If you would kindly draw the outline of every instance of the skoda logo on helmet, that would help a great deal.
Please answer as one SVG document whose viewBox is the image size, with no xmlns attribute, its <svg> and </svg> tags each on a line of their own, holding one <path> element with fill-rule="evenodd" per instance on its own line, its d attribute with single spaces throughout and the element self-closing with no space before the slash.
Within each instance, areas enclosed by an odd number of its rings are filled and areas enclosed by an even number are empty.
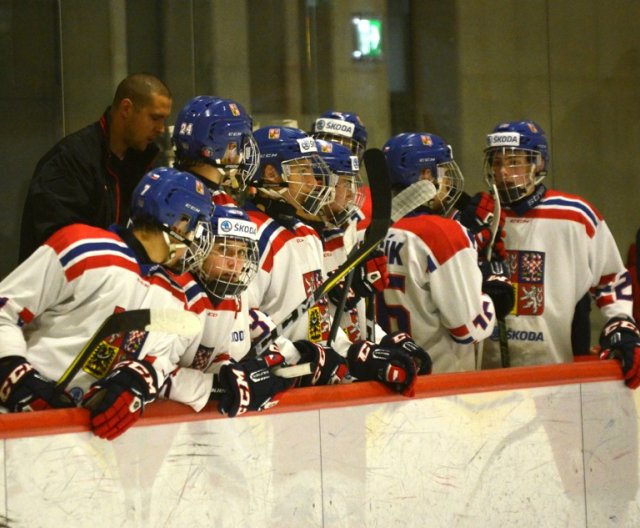
<svg viewBox="0 0 640 528">
<path fill-rule="evenodd" d="M 232 223 L 228 220 L 222 220 L 219 224 L 219 228 L 222 234 L 223 233 L 228 233 L 232 232 L 233 226 L 232 228 Z"/>
<path fill-rule="evenodd" d="M 319 132 L 324 130 L 325 126 L 325 120 L 323 119 L 317 119 L 315 125 L 316 131 L 318 131 Z"/>
</svg>

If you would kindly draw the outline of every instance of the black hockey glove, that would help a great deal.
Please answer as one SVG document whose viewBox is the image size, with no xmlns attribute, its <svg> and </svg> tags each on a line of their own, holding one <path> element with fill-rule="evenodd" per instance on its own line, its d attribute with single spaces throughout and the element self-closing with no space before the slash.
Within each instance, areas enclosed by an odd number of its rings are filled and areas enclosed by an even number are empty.
<svg viewBox="0 0 640 528">
<path fill-rule="evenodd" d="M 325 385 L 339 384 L 348 373 L 347 360 L 332 348 L 313 343 L 309 341 L 297 341 L 293 343 L 301 355 L 300 363 L 312 363 L 314 367 L 312 374 L 300 378 L 300 386 Z"/>
<path fill-rule="evenodd" d="M 600 335 L 599 342 L 601 349 L 600 358 L 605 359 L 616 359 L 621 362 L 622 368 L 625 378 L 625 382 L 628 387 L 635 389 L 640 385 L 640 332 L 633 319 L 625 317 L 613 317 L 605 325 Z"/>
<path fill-rule="evenodd" d="M 386 347 L 398 347 L 400 348 L 412 357 L 416 365 L 417 373 L 419 375 L 423 375 L 430 374 L 432 370 L 432 361 L 428 353 L 413 340 L 410 335 L 404 332 L 396 332 L 394 333 L 385 335 L 380 342 L 380 345 Z"/>
<path fill-rule="evenodd" d="M 383 291 L 388 284 L 389 278 L 387 267 L 387 259 L 382 251 L 376 250 L 371 253 L 367 259 L 352 270 L 353 276 L 351 282 L 351 289 L 348 294 L 345 309 L 350 310 L 354 308 L 361 298 Z M 336 305 L 338 305 L 343 294 L 344 288 L 344 284 L 340 284 L 328 292 L 329 299 Z"/>
<path fill-rule="evenodd" d="M 76 406 L 72 398 L 67 392 L 56 389 L 54 382 L 43 377 L 23 356 L 8 356 L 0 360 L 0 404 L 12 412 L 21 412 L 74 407 Z"/>
<path fill-rule="evenodd" d="M 83 398 L 82 406 L 91 411 L 91 427 L 95 435 L 108 440 L 112 440 L 122 434 L 138 420 L 142 414 L 145 405 L 152 402 L 156 399 L 158 391 L 157 377 L 154 368 L 145 360 L 126 360 L 116 364 L 111 373 L 92 384 L 91 388 Z"/>
<path fill-rule="evenodd" d="M 415 392 L 414 387 L 417 377 L 416 365 L 412 357 L 402 349 L 398 347 L 384 347 L 368 341 L 351 344 L 347 354 L 350 373 L 359 380 L 377 380 L 408 397 L 414 396 Z"/>
<path fill-rule="evenodd" d="M 276 352 L 268 352 L 258 358 L 226 364 L 221 367 L 218 378 L 222 391 L 218 405 L 219 412 L 233 418 L 248 411 L 262 411 L 277 405 L 281 393 L 292 387 L 295 383 L 295 379 L 287 379 L 279 377 L 271 373 L 270 368 L 283 364 L 285 360 L 281 354 Z"/>
<path fill-rule="evenodd" d="M 509 278 L 509 270 L 507 265 L 501 261 L 494 260 L 489 262 L 485 261 L 480 263 L 480 268 L 483 276 L 482 291 L 492 299 L 494 306 L 497 318 L 502 319 L 511 312 L 515 303 L 515 296 L 512 283 Z"/>
</svg>

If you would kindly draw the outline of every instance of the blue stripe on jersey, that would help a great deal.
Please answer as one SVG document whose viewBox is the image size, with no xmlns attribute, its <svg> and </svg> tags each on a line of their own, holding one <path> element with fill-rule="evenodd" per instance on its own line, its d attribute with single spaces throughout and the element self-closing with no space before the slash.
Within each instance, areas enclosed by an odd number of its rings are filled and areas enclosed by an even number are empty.
<svg viewBox="0 0 640 528">
<path fill-rule="evenodd" d="M 470 336 L 465 338 L 459 338 L 453 335 L 454 334 L 449 334 L 452 339 L 456 342 L 462 344 L 472 344 L 474 341 L 473 337 Z"/>
<path fill-rule="evenodd" d="M 577 209 L 583 213 L 589 218 L 595 228 L 598 224 L 598 220 L 591 208 L 590 208 L 583 202 L 576 200 L 572 200 L 561 197 L 555 197 L 551 198 L 545 198 L 540 205 L 543 206 L 556 206 L 573 209 Z"/>
<path fill-rule="evenodd" d="M 433 272 L 436 270 L 437 266 L 433 259 L 432 259 L 430 255 L 428 255 L 427 258 L 427 269 L 429 272 Z"/>
<path fill-rule="evenodd" d="M 271 220 L 261 232 L 260 237 L 258 241 L 259 253 L 261 256 L 265 254 L 266 249 L 270 242 L 272 237 L 273 233 L 282 227 L 275 221 Z"/>
<path fill-rule="evenodd" d="M 97 241 L 89 239 L 87 241 L 65 252 L 60 257 L 60 261 L 63 267 L 67 266 L 69 262 L 79 257 L 93 253 L 113 252 L 120 253 L 130 260 L 137 261 L 132 252 L 128 247 L 124 247 L 114 241 Z"/>
</svg>

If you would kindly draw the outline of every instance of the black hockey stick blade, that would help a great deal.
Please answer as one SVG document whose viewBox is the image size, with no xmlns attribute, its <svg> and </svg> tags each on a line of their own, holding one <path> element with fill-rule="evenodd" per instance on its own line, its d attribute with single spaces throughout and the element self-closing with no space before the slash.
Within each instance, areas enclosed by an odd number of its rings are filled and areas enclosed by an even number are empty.
<svg viewBox="0 0 640 528">
<path fill-rule="evenodd" d="M 364 155 L 364 161 L 371 193 L 372 205 L 372 220 L 365 233 L 363 242 L 352 250 L 345 261 L 335 271 L 333 275 L 326 280 L 304 301 L 269 333 L 253 344 L 250 350 L 242 359 L 249 359 L 260 355 L 294 322 L 307 312 L 311 306 L 330 291 L 355 267 L 365 260 L 368 255 L 375 249 L 384 238 L 391 223 L 391 186 L 387 170 L 386 162 L 383 152 L 378 149 L 368 149 Z"/>
<path fill-rule="evenodd" d="M 137 330 L 144 331 L 155 331 L 188 336 L 194 336 L 199 332 L 201 324 L 199 318 L 193 313 L 182 310 L 172 309 L 136 309 L 114 313 L 107 317 L 56 383 L 56 388 L 61 391 L 65 389 L 69 383 L 78 373 L 92 356 L 99 352 L 100 345 L 111 335 Z"/>
</svg>

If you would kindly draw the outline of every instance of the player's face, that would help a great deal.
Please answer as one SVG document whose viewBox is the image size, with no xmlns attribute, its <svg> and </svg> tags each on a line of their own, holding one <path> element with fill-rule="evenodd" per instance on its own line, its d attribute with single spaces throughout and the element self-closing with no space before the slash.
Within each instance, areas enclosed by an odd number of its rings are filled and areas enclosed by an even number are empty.
<svg viewBox="0 0 640 528">
<path fill-rule="evenodd" d="M 518 186 L 523 184 L 525 178 L 529 178 L 535 166 L 529 160 L 529 155 L 520 150 L 515 149 L 510 151 L 506 150 L 499 151 L 494 153 L 491 160 L 491 169 L 497 185 L 507 187 Z"/>
<path fill-rule="evenodd" d="M 327 206 L 332 213 L 341 213 L 352 205 L 356 198 L 357 193 L 356 176 L 339 175 L 335 189 L 335 196 L 334 201 Z"/>
<path fill-rule="evenodd" d="M 204 263 L 203 268 L 208 279 L 213 282 L 221 279 L 227 282 L 237 282 L 242 272 L 247 264 L 248 254 L 248 248 L 246 242 L 240 240 L 229 238 L 220 238 L 215 240 L 211 250 Z"/>
<path fill-rule="evenodd" d="M 129 148 L 141 151 L 145 150 L 149 144 L 155 140 L 155 138 L 164 133 L 166 120 L 169 116 L 171 112 L 172 102 L 170 98 L 156 94 L 152 94 L 150 104 L 137 107 L 134 105 L 133 110 L 126 123 L 125 128 L 125 142 Z"/>
</svg>

